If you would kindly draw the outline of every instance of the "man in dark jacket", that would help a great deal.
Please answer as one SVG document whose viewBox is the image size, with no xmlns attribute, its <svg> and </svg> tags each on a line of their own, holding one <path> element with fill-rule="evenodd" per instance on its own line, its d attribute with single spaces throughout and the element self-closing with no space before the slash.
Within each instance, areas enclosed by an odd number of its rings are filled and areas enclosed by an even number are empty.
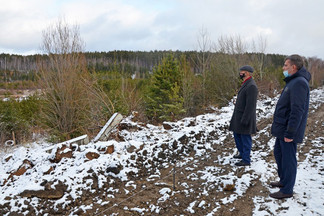
<svg viewBox="0 0 324 216">
<path fill-rule="evenodd" d="M 235 165 L 240 166 L 246 166 L 251 164 L 250 155 L 252 145 L 252 141 L 251 134 L 256 133 L 256 106 L 258 91 L 257 87 L 255 82 L 251 76 L 254 70 L 251 66 L 247 65 L 240 68 L 240 76 L 243 81 L 242 85 L 238 92 L 237 98 L 233 114 L 230 123 L 230 130 L 233 131 L 235 141 L 239 154 L 234 156 L 234 158 L 243 159 L 239 162 L 235 163 Z"/>
<path fill-rule="evenodd" d="M 283 67 L 286 85 L 284 88 L 276 106 L 271 131 L 272 135 L 276 137 L 274 149 L 274 154 L 278 168 L 277 172 L 280 179 L 280 182 L 272 182 L 269 184 L 273 187 L 279 187 L 280 191 L 270 194 L 270 196 L 277 199 L 288 198 L 293 196 L 293 189 L 295 182 L 297 171 L 297 161 L 296 157 L 297 143 L 301 143 L 303 139 L 307 120 L 309 104 L 309 83 L 311 76 L 310 74 L 303 65 L 303 60 L 301 56 L 297 55 L 293 55 L 286 57 Z"/>
</svg>

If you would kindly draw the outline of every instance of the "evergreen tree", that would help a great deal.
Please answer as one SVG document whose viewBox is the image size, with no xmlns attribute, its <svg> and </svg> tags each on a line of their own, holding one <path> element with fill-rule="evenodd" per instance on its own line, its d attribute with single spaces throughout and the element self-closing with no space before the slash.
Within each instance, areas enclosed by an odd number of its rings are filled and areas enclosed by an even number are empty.
<svg viewBox="0 0 324 216">
<path fill-rule="evenodd" d="M 151 83 L 148 89 L 148 93 L 146 99 L 146 109 L 148 117 L 155 121 L 166 120 L 173 120 L 181 114 L 185 112 L 183 105 L 182 82 L 182 74 L 179 62 L 178 62 L 171 53 L 168 56 L 162 59 L 162 63 L 157 66 L 153 71 L 153 74 L 151 78 Z"/>
</svg>

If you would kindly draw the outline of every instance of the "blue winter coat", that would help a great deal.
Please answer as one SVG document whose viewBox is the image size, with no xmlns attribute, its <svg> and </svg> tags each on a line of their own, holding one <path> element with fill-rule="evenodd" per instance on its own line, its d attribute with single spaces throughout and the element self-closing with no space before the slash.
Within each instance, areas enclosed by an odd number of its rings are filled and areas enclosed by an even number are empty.
<svg viewBox="0 0 324 216">
<path fill-rule="evenodd" d="M 278 138 L 282 139 L 285 137 L 291 139 L 296 143 L 300 143 L 303 141 L 307 120 L 309 105 L 309 82 L 311 77 L 310 73 L 303 66 L 301 69 L 291 76 L 284 79 L 286 84 L 279 99 L 274 113 L 273 122 L 271 130 L 272 135 Z"/>
</svg>

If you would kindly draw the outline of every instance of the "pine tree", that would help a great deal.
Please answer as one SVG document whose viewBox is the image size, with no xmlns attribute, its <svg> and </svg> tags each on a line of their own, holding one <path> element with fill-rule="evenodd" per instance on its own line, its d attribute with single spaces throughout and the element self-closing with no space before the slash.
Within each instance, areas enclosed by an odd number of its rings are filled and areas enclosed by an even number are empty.
<svg viewBox="0 0 324 216">
<path fill-rule="evenodd" d="M 151 84 L 148 89 L 148 93 L 146 98 L 147 116 L 155 121 L 166 120 L 174 120 L 181 114 L 185 112 L 183 105 L 182 82 L 182 74 L 179 62 L 178 62 L 171 53 L 168 56 L 162 59 L 162 63 L 153 70 L 153 74 L 151 78 Z"/>
</svg>

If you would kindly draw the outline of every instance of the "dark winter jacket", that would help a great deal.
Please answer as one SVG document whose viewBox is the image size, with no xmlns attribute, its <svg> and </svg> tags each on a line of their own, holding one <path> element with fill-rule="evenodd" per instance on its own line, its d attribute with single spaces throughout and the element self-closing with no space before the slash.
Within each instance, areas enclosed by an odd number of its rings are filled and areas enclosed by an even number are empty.
<svg viewBox="0 0 324 216">
<path fill-rule="evenodd" d="M 291 76 L 284 79 L 286 84 L 278 101 L 273 118 L 273 122 L 271 130 L 272 135 L 278 138 L 282 139 L 285 137 L 291 139 L 296 143 L 301 143 L 303 139 L 306 126 L 309 106 L 309 81 L 311 77 L 310 73 L 303 67 L 301 69 Z"/>
<path fill-rule="evenodd" d="M 245 82 L 241 87 L 238 93 L 238 94 L 233 114 L 230 123 L 230 127 L 229 129 L 234 132 L 240 134 L 252 134 L 256 133 L 256 106 L 258 91 L 255 81 L 251 78 Z"/>
</svg>

